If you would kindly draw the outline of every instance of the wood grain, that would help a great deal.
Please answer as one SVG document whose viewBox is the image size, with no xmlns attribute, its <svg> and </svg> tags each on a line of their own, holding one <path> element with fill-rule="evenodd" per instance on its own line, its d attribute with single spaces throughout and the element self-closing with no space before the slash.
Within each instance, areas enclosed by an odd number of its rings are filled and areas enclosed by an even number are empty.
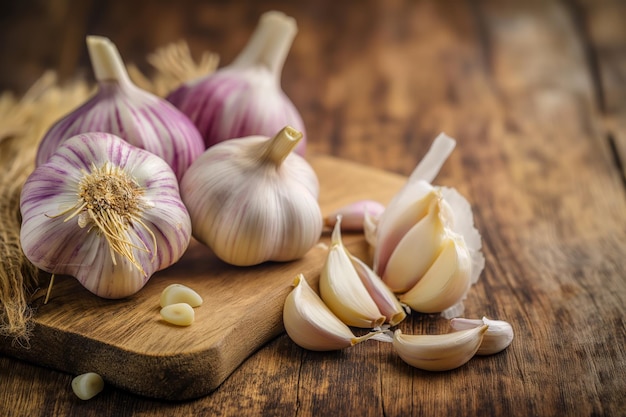
<svg viewBox="0 0 626 417">
<path fill-rule="evenodd" d="M 296 16 L 300 30 L 284 69 L 283 87 L 301 110 L 308 129 L 311 155 L 331 155 L 398 174 L 408 174 L 438 132 L 444 131 L 458 139 L 458 146 L 436 182 L 458 188 L 471 201 L 478 227 L 483 236 L 487 267 L 466 301 L 467 316 L 486 315 L 511 321 L 517 336 L 508 350 L 497 356 L 478 359 L 451 373 L 434 374 L 413 369 L 401 362 L 386 343 L 365 343 L 343 352 L 317 353 L 300 350 L 284 334 L 272 340 L 239 366 L 210 396 L 180 403 L 150 400 L 110 387 L 89 403 L 78 402 L 68 388 L 72 376 L 0 356 L 0 414 L 19 415 L 318 415 L 581 416 L 626 415 L 626 365 L 626 265 L 626 200 L 623 171 L 626 104 L 624 2 L 617 0 L 496 1 L 490 0 L 425 0 L 303 1 L 182 1 L 177 8 L 162 2 L 87 1 L 83 9 L 71 6 L 61 19 L 46 19 L 40 1 L 38 7 L 17 6 L 0 30 L 4 62 L 15 62 L 17 71 L 3 64 L 0 76 L 4 89 L 28 86 L 44 68 L 64 68 L 69 77 L 88 66 L 82 42 L 67 34 L 78 28 L 111 36 L 120 44 L 121 53 L 137 62 L 161 43 L 186 38 L 195 53 L 207 49 L 220 53 L 223 63 L 228 63 L 248 37 L 260 12 L 274 7 Z M 445 330 L 446 322 L 436 317 L 413 314 L 400 327 L 404 332 L 427 333 Z M 39 23 L 49 39 L 29 48 L 15 34 L 31 33 Z M 57 58 L 62 51 L 75 62 L 61 64 Z"/>
</svg>

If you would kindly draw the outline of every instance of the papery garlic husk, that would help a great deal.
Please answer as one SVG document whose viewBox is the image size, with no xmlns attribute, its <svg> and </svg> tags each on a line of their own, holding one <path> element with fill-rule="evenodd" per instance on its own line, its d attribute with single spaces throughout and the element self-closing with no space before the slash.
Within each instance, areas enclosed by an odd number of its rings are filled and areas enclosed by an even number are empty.
<svg viewBox="0 0 626 417">
<path fill-rule="evenodd" d="M 332 212 L 324 218 L 325 226 L 332 228 L 336 225 L 337 216 L 341 216 L 342 220 L 341 227 L 343 231 L 353 231 L 357 232 L 364 231 L 366 218 L 373 219 L 377 218 L 381 215 L 385 208 L 384 205 L 379 202 L 372 200 L 360 200 L 341 207 Z"/>
<path fill-rule="evenodd" d="M 23 186 L 20 203 L 22 218 L 20 237 L 24 254 L 37 267 L 52 274 L 73 276 L 92 293 L 105 298 L 121 298 L 134 294 L 144 286 L 152 274 L 173 264 L 181 257 L 188 246 L 191 236 L 191 222 L 187 211 L 180 198 L 177 179 L 171 168 L 160 158 L 153 154 L 135 147 L 118 137 L 104 133 L 89 133 L 75 136 L 64 142 L 48 160 L 33 171 Z"/>
<path fill-rule="evenodd" d="M 444 239 L 441 245 L 441 250 L 436 259 L 420 280 L 408 291 L 399 296 L 400 301 L 406 304 L 416 311 L 424 313 L 434 313 L 441 312 L 453 306 L 461 301 L 467 292 L 471 284 L 471 261 L 469 253 L 462 238 L 458 235 L 451 234 Z"/>
<path fill-rule="evenodd" d="M 451 333 L 435 335 L 405 335 L 399 330 L 394 331 L 393 345 L 396 352 L 405 363 L 417 368 L 430 371 L 445 371 L 455 369 L 467 363 L 476 353 L 489 326 L 483 326 Z"/>
<path fill-rule="evenodd" d="M 254 265 L 267 261 L 291 261 L 304 256 L 319 240 L 322 229 L 322 216 L 318 202 L 319 186 L 316 174 L 306 160 L 292 151 L 302 137 L 301 133 L 290 127 L 285 127 L 272 138 L 257 136 L 228 140 L 211 147 L 195 161 L 181 181 L 181 195 L 191 215 L 194 236 L 212 249 L 219 258 L 228 263 L 240 266 Z"/>
<path fill-rule="evenodd" d="M 337 350 L 349 347 L 375 336 L 378 332 L 372 332 L 359 337 L 355 336 L 347 325 L 334 315 L 310 286 L 303 275 L 299 274 L 294 280 L 292 290 L 286 298 L 283 309 L 283 322 L 287 333 L 294 342 L 305 349 L 319 351 Z"/>
<path fill-rule="evenodd" d="M 282 89 L 280 83 L 283 66 L 294 38 L 297 32 L 297 25 L 294 19 L 279 11 L 270 11 L 262 14 L 257 27 L 246 46 L 232 63 L 209 75 L 187 82 L 171 93 L 167 99 L 189 117 L 196 125 L 203 137 L 207 148 L 225 140 L 255 135 L 270 136 L 284 126 L 288 124 L 303 133 L 303 138 L 296 148 L 296 153 L 304 155 L 306 144 L 305 127 L 300 114 L 293 103 Z"/>
<path fill-rule="evenodd" d="M 116 47 L 108 38 L 94 36 L 87 36 L 87 43 L 91 60 L 98 86 L 97 92 L 89 100 L 54 124 L 41 140 L 36 157 L 37 166 L 45 163 L 59 146 L 67 139 L 81 133 L 96 132 L 104 132 L 113 134 L 122 138 L 133 145 L 158 155 L 168 163 L 180 180 L 188 167 L 205 149 L 201 135 L 189 118 L 165 100 L 139 88 L 132 83 Z"/>
<path fill-rule="evenodd" d="M 470 329 L 487 325 L 488 329 L 478 350 L 476 355 L 490 355 L 498 353 L 507 348 L 511 343 L 514 337 L 514 333 L 511 324 L 502 320 L 493 320 L 483 317 L 482 320 L 478 319 L 456 318 L 451 319 L 450 324 L 455 331 Z"/>
<path fill-rule="evenodd" d="M 381 313 L 376 303 L 362 281 L 353 263 L 352 257 L 343 244 L 341 238 L 341 217 L 339 215 L 332 234 L 328 255 L 320 275 L 319 285 L 321 298 L 334 314 L 345 323 L 351 326 L 363 328 L 374 328 L 380 326 L 386 321 L 386 317 Z"/>
</svg>

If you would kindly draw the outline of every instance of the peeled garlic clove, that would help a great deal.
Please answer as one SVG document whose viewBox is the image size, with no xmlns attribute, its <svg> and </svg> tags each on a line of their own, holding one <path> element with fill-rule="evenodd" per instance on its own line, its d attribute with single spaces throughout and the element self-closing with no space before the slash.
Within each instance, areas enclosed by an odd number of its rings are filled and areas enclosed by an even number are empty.
<svg viewBox="0 0 626 417">
<path fill-rule="evenodd" d="M 509 346 L 514 337 L 512 326 L 508 322 L 500 320 L 493 320 L 483 317 L 482 320 L 477 319 L 457 318 L 453 318 L 450 322 L 451 327 L 455 330 L 462 330 L 474 328 L 487 325 L 488 329 L 484 336 L 483 340 L 477 352 L 478 355 L 489 355 L 501 352 Z"/>
<path fill-rule="evenodd" d="M 406 313 L 396 296 L 376 274 L 361 260 L 351 255 L 352 263 L 360 278 L 379 310 L 386 318 L 386 322 L 393 326 L 398 324 L 406 318 Z"/>
<path fill-rule="evenodd" d="M 468 362 L 476 353 L 489 326 L 483 326 L 451 333 L 436 335 L 405 335 L 399 330 L 394 331 L 393 345 L 400 358 L 411 366 L 428 371 L 445 371 L 457 368 Z"/>
<path fill-rule="evenodd" d="M 160 299 L 160 306 L 164 307 L 171 304 L 182 303 L 188 304 L 192 307 L 197 307 L 202 305 L 203 301 L 202 297 L 197 292 L 190 288 L 181 284 L 171 284 L 162 291 Z"/>
<path fill-rule="evenodd" d="M 282 90 L 280 84 L 282 69 L 297 30 L 295 19 L 277 11 L 263 13 L 257 27 L 246 46 L 232 63 L 207 76 L 185 83 L 166 98 L 193 121 L 204 138 L 206 146 L 210 147 L 225 140 L 253 135 L 270 136 L 284 126 L 289 125 L 302 132 L 304 136 L 296 149 L 296 153 L 304 155 L 306 144 L 305 126 L 300 114 L 293 103 Z"/>
<path fill-rule="evenodd" d="M 325 225 L 329 227 L 335 227 L 337 216 L 342 216 L 342 231 L 364 231 L 364 223 L 366 220 L 366 216 L 373 218 L 378 218 L 385 208 L 381 203 L 371 200 L 361 200 L 339 208 L 324 218 Z"/>
<path fill-rule="evenodd" d="M 293 284 L 294 288 L 287 297 L 283 309 L 283 322 L 287 333 L 294 342 L 305 349 L 319 351 L 339 350 L 364 341 L 377 334 L 373 332 L 357 338 L 349 328 L 331 311 L 311 288 L 303 275 L 299 274 L 295 279 Z"/>
<path fill-rule="evenodd" d="M 42 139 L 37 152 L 36 161 L 38 166 L 46 162 L 59 146 L 66 140 L 76 135 L 89 132 L 104 132 L 116 135 L 133 145 L 146 150 L 160 157 L 170 165 L 179 180 L 189 166 L 205 149 L 201 135 L 190 119 L 167 101 L 137 87 L 130 79 L 116 46 L 107 38 L 95 36 L 87 36 L 87 44 L 98 88 L 94 96 L 77 109 L 65 116 L 52 126 Z"/>
<path fill-rule="evenodd" d="M 76 136 L 65 141 L 46 163 L 37 167 L 26 180 L 20 196 L 20 206 L 22 217 L 20 240 L 25 256 L 37 267 L 52 274 L 73 276 L 88 290 L 102 298 L 122 298 L 138 292 L 154 273 L 177 262 L 188 247 L 191 237 L 191 224 L 189 215 L 179 195 L 178 182 L 171 168 L 158 156 L 133 146 L 120 138 L 106 133 L 89 133 Z"/>
<path fill-rule="evenodd" d="M 181 302 L 167 305 L 160 310 L 160 314 L 163 320 L 171 324 L 179 326 L 188 326 L 192 324 L 195 318 L 195 313 L 193 309 L 189 304 Z"/>
<path fill-rule="evenodd" d="M 455 235 L 451 235 L 443 241 L 441 251 L 433 264 L 413 288 L 399 297 L 400 301 L 410 306 L 413 310 L 424 313 L 432 313 L 441 312 L 461 301 L 466 294 L 470 286 L 471 272 L 471 261 L 469 253 L 461 237 Z"/>
<path fill-rule="evenodd" d="M 391 290 L 397 293 L 405 292 L 414 286 L 424 275 L 433 263 L 441 251 L 442 242 L 446 236 L 445 225 L 442 216 L 442 210 L 443 202 L 440 194 L 436 192 L 430 192 L 423 200 L 428 206 L 428 211 L 402 238 L 396 245 L 389 259 L 382 280 L 389 286 Z"/>
<path fill-rule="evenodd" d="M 99 374 L 93 372 L 90 372 L 76 376 L 73 380 L 71 384 L 73 392 L 82 400 L 88 400 L 94 397 L 104 389 L 104 382 L 102 378 Z"/>
<path fill-rule="evenodd" d="M 336 316 L 348 325 L 363 328 L 372 328 L 377 327 L 384 323 L 386 319 L 381 313 L 360 278 L 352 262 L 351 256 L 343 244 L 341 238 L 341 216 L 338 216 L 331 238 L 331 243 L 325 264 L 321 272 L 319 285 L 321 298 Z"/>
</svg>

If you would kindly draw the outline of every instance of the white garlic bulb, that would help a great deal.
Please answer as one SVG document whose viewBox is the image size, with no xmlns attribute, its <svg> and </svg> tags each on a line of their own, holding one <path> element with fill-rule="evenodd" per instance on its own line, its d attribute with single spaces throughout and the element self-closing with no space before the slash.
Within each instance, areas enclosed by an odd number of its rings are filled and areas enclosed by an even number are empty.
<svg viewBox="0 0 626 417">
<path fill-rule="evenodd" d="M 46 162 L 35 169 L 23 186 L 20 203 L 22 218 L 20 238 L 25 256 L 37 267 L 53 274 L 71 275 L 91 292 L 104 298 L 121 298 L 134 294 L 144 286 L 152 274 L 177 262 L 188 246 L 191 236 L 191 222 L 187 211 L 180 198 L 178 183 L 173 171 L 162 159 L 151 153 L 133 146 L 120 138 L 106 133 L 86 133 L 66 140 Z"/>
<path fill-rule="evenodd" d="M 302 137 L 302 133 L 290 127 L 285 127 L 272 138 L 257 136 L 227 140 L 211 147 L 193 163 L 181 181 L 181 195 L 190 213 L 194 236 L 212 249 L 219 258 L 228 263 L 240 266 L 254 265 L 267 261 L 288 261 L 300 258 L 318 242 L 322 229 L 322 216 L 318 202 L 319 186 L 317 176 L 306 160 L 292 151 Z"/>
</svg>

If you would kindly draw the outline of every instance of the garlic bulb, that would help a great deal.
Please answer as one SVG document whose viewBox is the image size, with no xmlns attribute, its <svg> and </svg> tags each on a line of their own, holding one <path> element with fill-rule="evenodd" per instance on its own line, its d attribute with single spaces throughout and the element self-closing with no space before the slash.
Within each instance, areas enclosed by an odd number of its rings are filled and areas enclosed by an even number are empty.
<svg viewBox="0 0 626 417">
<path fill-rule="evenodd" d="M 282 69 L 298 27 L 294 19 L 276 11 L 270 11 L 262 15 L 257 27 L 246 46 L 232 63 L 209 75 L 187 82 L 171 93 L 167 99 L 189 117 L 196 125 L 208 147 L 225 140 L 253 135 L 270 136 L 287 124 L 304 133 L 305 128 L 300 114 L 292 102 L 281 88 L 280 83 Z M 296 153 L 304 155 L 306 138 L 304 136 L 296 148 Z"/>
<path fill-rule="evenodd" d="M 181 181 L 181 195 L 190 213 L 194 236 L 212 249 L 217 256 L 228 263 L 240 266 L 254 265 L 267 261 L 290 261 L 301 257 L 318 242 L 322 228 L 322 217 L 318 201 L 319 185 L 316 174 L 308 163 L 300 156 L 291 152 L 302 137 L 301 133 L 290 127 L 285 127 L 271 138 L 255 136 L 224 141 L 208 149 L 191 166 Z"/>
<path fill-rule="evenodd" d="M 455 141 L 444 134 L 437 137 L 430 150 L 414 170 L 405 186 L 397 193 L 378 218 L 365 219 L 367 241 L 374 246 L 373 269 L 394 292 L 402 294 L 399 299 L 418 312 L 441 312 L 446 318 L 462 313 L 462 303 L 471 285 L 476 282 L 484 266 L 484 258 L 481 252 L 481 238 L 474 226 L 471 207 L 465 198 L 452 188 L 433 186 L 432 181 L 455 146 Z"/>
<path fill-rule="evenodd" d="M 105 298 L 121 298 L 134 294 L 144 286 L 152 274 L 176 262 L 187 248 L 191 237 L 191 222 L 187 211 L 180 198 L 177 180 L 171 168 L 160 157 L 135 147 L 118 137 L 105 133 L 86 133 L 66 140 L 46 162 L 35 169 L 23 185 L 20 203 L 22 222 L 20 238 L 24 253 L 33 264 L 47 272 L 74 276 L 88 291 Z"/>
<path fill-rule="evenodd" d="M 378 334 L 374 332 L 358 337 L 353 334 L 349 327 L 336 317 L 309 285 L 303 275 L 299 274 L 295 279 L 293 285 L 294 287 L 287 297 L 283 309 L 283 322 L 287 333 L 294 342 L 305 349 L 317 351 L 325 351 L 343 349 L 364 341 Z"/>
<path fill-rule="evenodd" d="M 167 101 L 139 88 L 132 83 L 116 47 L 109 39 L 95 36 L 87 36 L 87 44 L 98 87 L 96 94 L 81 106 L 60 120 L 52 126 L 43 138 L 38 149 L 36 160 L 37 166 L 45 163 L 60 145 L 67 139 L 80 133 L 95 132 L 106 132 L 121 137 L 133 145 L 151 152 L 165 160 L 171 167 L 179 180 L 188 167 L 205 149 L 202 138 L 197 129 L 188 118 Z"/>
</svg>

